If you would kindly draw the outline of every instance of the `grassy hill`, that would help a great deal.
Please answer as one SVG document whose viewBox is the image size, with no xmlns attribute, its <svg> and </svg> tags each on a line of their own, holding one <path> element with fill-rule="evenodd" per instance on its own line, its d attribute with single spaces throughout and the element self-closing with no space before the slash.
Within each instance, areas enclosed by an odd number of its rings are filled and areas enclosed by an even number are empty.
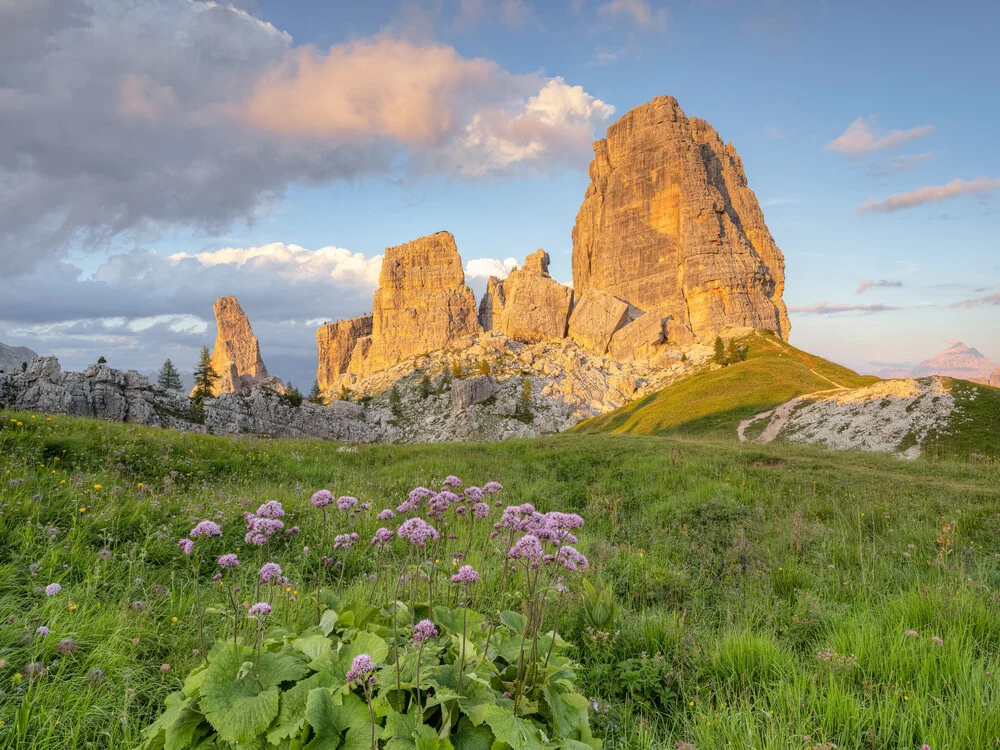
<svg viewBox="0 0 1000 750">
<path fill-rule="evenodd" d="M 224 530 L 215 552 L 239 552 L 243 586 L 254 587 L 256 550 L 245 545 L 243 513 L 270 499 L 282 501 L 301 533 L 267 551 L 289 578 L 290 593 L 275 608 L 284 627 L 316 615 L 310 588 L 313 574 L 302 548 L 322 549 L 318 510 L 308 504 L 311 493 L 324 486 L 380 508 L 397 505 L 415 485 L 434 487 L 449 473 L 475 484 L 500 480 L 503 502 L 581 513 L 580 548 L 592 561 L 586 577 L 609 585 L 619 609 L 604 636 L 586 628 L 580 579 L 572 577 L 559 632 L 573 645 L 582 692 L 597 703 L 590 720 L 608 748 L 743 747 L 796 750 L 825 746 L 894 750 L 1000 748 L 1000 683 L 1000 568 L 1000 462 L 902 462 L 887 456 L 839 453 L 787 445 L 745 446 L 723 441 L 625 436 L 577 435 L 485 445 L 363 446 L 343 452 L 333 443 L 216 437 L 80 419 L 0 413 L 0 748 L 132 747 L 171 693 L 200 662 L 194 574 L 176 544 L 199 518 L 215 518 Z M 376 521 L 360 516 L 353 527 L 362 537 L 344 577 L 345 596 L 368 596 L 378 559 L 367 544 Z M 493 590 L 485 568 L 479 607 L 521 608 L 517 595 Z M 202 573 L 202 599 L 211 608 L 225 603 L 211 584 L 212 567 Z M 18 677 L 29 663 L 42 663 L 48 673 L 34 681 Z M 209 642 L 226 629 L 214 614 L 205 623 Z M 63 587 L 58 597 L 46 597 L 41 588 L 54 581 Z M 335 520 L 329 534 L 347 532 L 346 521 Z M 849 376 L 821 364 L 823 377 Z M 52 630 L 46 638 L 33 633 L 41 624 Z"/>
<path fill-rule="evenodd" d="M 772 335 L 761 331 L 736 339 L 739 344 L 748 348 L 747 360 L 719 369 L 707 370 L 609 413 L 582 422 L 574 430 L 583 433 L 628 433 L 658 435 L 690 435 L 721 434 L 735 438 L 737 426 L 741 420 L 776 406 L 798 396 L 835 388 L 856 388 L 876 382 L 878 378 L 860 375 L 848 369 L 798 349 Z"/>
</svg>

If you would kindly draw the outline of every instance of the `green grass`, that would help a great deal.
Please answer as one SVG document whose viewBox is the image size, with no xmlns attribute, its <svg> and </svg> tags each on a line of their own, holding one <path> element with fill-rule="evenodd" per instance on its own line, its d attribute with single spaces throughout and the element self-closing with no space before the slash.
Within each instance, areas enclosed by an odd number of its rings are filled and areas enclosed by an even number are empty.
<svg viewBox="0 0 1000 750">
<path fill-rule="evenodd" d="M 931 456 L 959 456 L 965 458 L 1000 455 L 1000 388 L 979 385 L 966 381 L 947 378 L 946 381 L 956 402 L 956 411 L 946 429 L 930 433 L 924 443 L 924 451 Z"/>
<path fill-rule="evenodd" d="M 199 663 L 192 576 L 175 544 L 195 520 L 221 514 L 226 535 L 219 547 L 244 552 L 242 512 L 272 498 L 298 513 L 301 536 L 274 554 L 295 586 L 282 610 L 292 619 L 311 609 L 301 545 L 318 546 L 319 528 L 307 498 L 322 486 L 380 507 L 395 505 L 416 485 L 433 486 L 451 472 L 471 483 L 500 480 L 505 501 L 582 513 L 587 520 L 580 546 L 615 594 L 620 613 L 606 637 L 585 629 L 577 602 L 566 613 L 564 635 L 576 648 L 581 689 L 599 703 L 592 722 L 609 747 L 674 748 L 679 740 L 704 748 L 758 748 L 799 750 L 833 742 L 840 748 L 919 749 L 1000 748 L 1000 464 L 993 460 L 900 462 L 896 458 L 782 445 L 748 447 L 720 440 L 579 434 L 487 445 L 369 446 L 343 453 L 332 443 L 223 438 L 68 418 L 0 412 L 0 678 L 0 748 L 131 747 L 187 672 Z M 44 663 L 49 673 L 37 681 L 15 680 L 22 666 L 35 660 Z M 349 583 L 372 571 L 373 559 L 359 555 L 347 571 Z M 37 590 L 57 580 L 64 593 L 49 599 Z M 59 656 L 57 642 L 74 637 L 77 652 Z M 53 631 L 45 640 L 30 635 L 42 623 Z M 106 673 L 99 683 L 86 678 L 95 667 Z"/>
<path fill-rule="evenodd" d="M 664 435 L 724 435 L 735 440 L 737 426 L 741 420 L 767 410 L 798 396 L 839 387 L 853 388 L 873 384 L 878 378 L 859 375 L 850 370 L 800 350 L 765 332 L 755 332 L 738 340 L 741 345 L 749 347 L 747 359 L 720 369 L 705 370 L 664 389 L 609 413 L 582 422 L 574 430 L 583 433 L 607 432 Z"/>
</svg>

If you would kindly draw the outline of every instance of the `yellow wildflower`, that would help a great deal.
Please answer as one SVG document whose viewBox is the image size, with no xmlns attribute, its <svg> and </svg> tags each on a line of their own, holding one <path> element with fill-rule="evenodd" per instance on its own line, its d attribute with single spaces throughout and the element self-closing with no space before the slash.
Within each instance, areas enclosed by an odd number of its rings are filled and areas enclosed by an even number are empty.
<svg viewBox="0 0 1000 750">
<path fill-rule="evenodd" d="M 100 484 L 96 484 L 94 485 L 93 486 L 94 490 L 98 490 L 102 489 L 102 485 Z"/>
<path fill-rule="evenodd" d="M 84 506 L 81 506 L 79 510 L 80 513 L 85 513 L 87 510 L 88 509 Z"/>
</svg>

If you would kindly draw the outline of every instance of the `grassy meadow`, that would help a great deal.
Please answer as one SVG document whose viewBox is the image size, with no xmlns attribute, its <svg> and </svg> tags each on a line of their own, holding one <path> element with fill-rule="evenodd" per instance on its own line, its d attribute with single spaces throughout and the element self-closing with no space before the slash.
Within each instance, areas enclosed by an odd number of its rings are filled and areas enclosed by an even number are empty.
<svg viewBox="0 0 1000 750">
<path fill-rule="evenodd" d="M 436 486 L 450 473 L 470 484 L 503 483 L 502 500 L 579 514 L 586 519 L 578 547 L 591 559 L 586 580 L 610 588 L 616 607 L 606 629 L 590 628 L 582 615 L 587 594 L 576 577 L 559 628 L 578 664 L 577 686 L 591 702 L 591 726 L 608 748 L 760 748 L 775 749 L 864 748 L 894 750 L 1000 748 L 1000 462 L 928 460 L 906 463 L 887 456 L 844 454 L 784 445 L 745 447 L 728 440 L 597 434 L 483 445 L 365 446 L 350 449 L 323 442 L 222 438 L 62 417 L 0 412 L 0 748 L 133 748 L 187 675 L 201 664 L 193 572 L 176 544 L 199 519 L 217 519 L 225 532 L 214 551 L 245 553 L 243 513 L 271 499 L 282 502 L 302 531 L 270 551 L 290 579 L 273 615 L 288 627 L 315 618 L 313 572 L 301 548 L 321 546 L 319 515 L 308 499 L 318 488 L 355 496 L 375 509 L 397 506 L 415 485 Z M 377 560 L 366 544 L 378 524 L 373 518 L 358 522 L 362 541 L 344 568 L 344 596 L 364 597 Z M 519 608 L 518 594 L 484 586 L 480 607 Z M 211 607 L 219 597 L 206 570 L 201 577 L 201 595 Z M 205 636 L 213 641 L 223 627 L 208 615 Z M 44 593 L 52 582 L 62 587 L 55 597 Z M 731 379 L 741 365 L 716 372 Z M 846 374 L 822 371 L 823 377 L 839 380 Z"/>
</svg>

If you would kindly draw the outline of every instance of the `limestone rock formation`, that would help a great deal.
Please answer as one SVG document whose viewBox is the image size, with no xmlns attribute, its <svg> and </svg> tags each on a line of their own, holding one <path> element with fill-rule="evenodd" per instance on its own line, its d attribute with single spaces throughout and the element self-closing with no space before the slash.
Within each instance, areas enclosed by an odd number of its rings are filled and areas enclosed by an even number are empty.
<svg viewBox="0 0 1000 750">
<path fill-rule="evenodd" d="M 451 391 L 453 410 L 459 411 L 476 404 L 484 403 L 497 392 L 498 387 L 493 378 L 487 375 L 479 375 L 472 378 L 453 380 Z"/>
<path fill-rule="evenodd" d="M 992 374 L 990 380 L 990 385 L 997 387 L 1000 387 L 1000 367 L 994 372 Z"/>
<path fill-rule="evenodd" d="M 26 347 L 15 347 L 0 343 L 0 371 L 18 369 L 40 356 L 32 350 Z"/>
<path fill-rule="evenodd" d="M 102 364 L 91 365 L 84 372 L 63 372 L 55 357 L 42 357 L 33 361 L 23 373 L 18 367 L 13 373 L 0 374 L 0 406 L 31 411 L 86 417 L 218 434 L 252 434 L 276 437 L 306 437 L 364 443 L 369 434 L 362 405 L 337 401 L 326 407 L 305 402 L 295 407 L 273 390 L 258 385 L 243 394 L 227 393 L 204 401 L 204 421 L 195 421 L 189 410 L 189 400 L 177 394 L 153 388 L 147 377 L 135 371 L 122 372 Z"/>
<path fill-rule="evenodd" d="M 318 366 L 317 379 L 321 391 L 330 391 L 337 387 L 338 378 L 348 372 L 358 341 L 363 337 L 368 337 L 369 344 L 372 332 L 373 316 L 369 314 L 326 324 L 317 329 Z M 363 352 L 361 359 L 365 358 Z"/>
<path fill-rule="evenodd" d="M 598 289 L 689 328 L 696 337 L 706 341 L 726 326 L 770 329 L 786 339 L 790 328 L 783 299 L 784 261 L 767 228 L 754 193 L 749 189 L 740 159 L 731 145 L 725 145 L 706 122 L 686 117 L 673 97 L 661 97 L 633 109 L 608 128 L 607 137 L 594 143 L 595 157 L 590 166 L 590 182 L 573 231 L 573 278 L 575 294 L 582 297 L 589 289 Z"/>
<path fill-rule="evenodd" d="M 403 359 L 439 349 L 460 338 L 480 331 L 475 297 L 465 282 L 461 260 L 453 236 L 447 232 L 440 232 L 386 250 L 380 273 L 379 287 L 374 296 L 371 347 L 360 368 L 362 372 L 373 372 L 395 364 Z"/>
<path fill-rule="evenodd" d="M 487 287 L 479 307 L 479 323 L 485 331 L 491 331 L 499 324 L 500 316 L 506 301 L 503 288 L 503 283 L 498 277 L 490 276 L 487 283 Z"/>
<path fill-rule="evenodd" d="M 530 343 L 562 339 L 567 336 L 569 318 L 573 303 L 573 290 L 550 278 L 547 271 L 548 255 L 541 250 L 530 256 L 524 267 L 513 270 L 502 283 L 503 293 L 505 299 L 498 326 L 494 320 L 494 330 L 500 330 L 510 338 Z"/>
<path fill-rule="evenodd" d="M 525 258 L 524 268 L 538 273 L 543 276 L 549 276 L 549 270 L 550 258 L 549 254 L 542 249 L 538 249 L 536 252 L 529 255 Z"/>
<path fill-rule="evenodd" d="M 234 296 L 219 297 L 213 307 L 217 328 L 217 335 L 211 357 L 212 368 L 218 376 L 212 387 L 213 397 L 222 393 L 247 393 L 253 386 L 271 380 L 261 357 L 259 345 L 247 317 Z"/>
<path fill-rule="evenodd" d="M 608 346 L 613 336 L 626 321 L 629 310 L 628 303 L 594 288 L 587 290 L 579 299 L 573 309 L 569 322 L 569 336 L 582 346 L 600 355 L 608 351 Z"/>
<path fill-rule="evenodd" d="M 664 342 L 664 320 L 656 313 L 645 313 L 616 331 L 610 340 L 609 345 L 611 355 L 616 361 L 625 362 L 650 358 L 656 353 L 657 347 Z M 589 289 L 587 294 L 592 293 Z"/>
<path fill-rule="evenodd" d="M 671 344 L 683 347 L 695 344 L 697 340 L 694 334 L 688 326 L 671 318 L 667 320 L 665 327 L 667 341 Z"/>
</svg>

